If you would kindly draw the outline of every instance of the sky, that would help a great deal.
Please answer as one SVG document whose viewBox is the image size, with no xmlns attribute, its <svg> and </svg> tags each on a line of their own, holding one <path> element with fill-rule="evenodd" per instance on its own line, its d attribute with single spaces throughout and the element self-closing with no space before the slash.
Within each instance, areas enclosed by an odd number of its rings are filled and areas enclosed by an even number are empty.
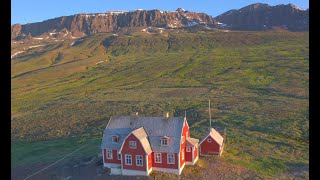
<svg viewBox="0 0 320 180">
<path fill-rule="evenodd" d="M 259 2 L 260 3 L 265 3 L 270 5 L 287 4 L 291 3 L 301 8 L 305 9 L 309 8 L 309 0 L 234 0 L 55 0 L 51 1 L 39 0 L 11 0 L 11 24 L 15 24 L 18 23 L 23 24 L 35 22 L 39 22 L 57 17 L 83 13 L 101 13 L 112 10 L 132 10 L 141 9 L 148 10 L 155 9 L 173 11 L 180 7 L 190 11 L 198 12 L 202 12 L 215 17 L 231 9 L 238 9 L 251 4 Z"/>
</svg>

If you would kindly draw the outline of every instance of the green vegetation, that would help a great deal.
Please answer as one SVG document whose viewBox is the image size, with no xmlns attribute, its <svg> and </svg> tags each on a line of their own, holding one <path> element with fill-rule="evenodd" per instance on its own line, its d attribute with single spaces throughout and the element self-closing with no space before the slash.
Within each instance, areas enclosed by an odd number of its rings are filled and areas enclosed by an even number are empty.
<svg viewBox="0 0 320 180">
<path fill-rule="evenodd" d="M 73 151 L 68 148 L 76 138 L 84 134 L 94 138 L 100 138 L 109 118 L 114 115 L 131 115 L 138 111 L 140 116 L 162 116 L 164 111 L 170 111 L 176 116 L 183 116 L 186 110 L 192 136 L 200 139 L 207 133 L 208 119 L 207 102 L 210 97 L 212 102 L 213 126 L 222 126 L 227 128 L 227 142 L 222 159 L 227 162 L 241 165 L 263 176 L 269 177 L 309 166 L 309 82 L 309 33 L 279 32 L 198 32 L 170 33 L 166 35 L 134 32 L 129 36 L 124 35 L 100 34 L 76 40 L 75 45 L 69 46 L 73 41 L 58 42 L 54 45 L 43 47 L 37 57 L 24 57 L 12 61 L 12 129 L 13 164 L 25 164 L 37 162 L 39 156 L 47 157 L 48 162 L 61 158 L 60 153 L 51 156 L 49 149 L 56 145 L 62 148 L 61 153 Z M 51 142 L 50 147 L 41 140 Z M 94 155 L 99 150 L 91 150 Z M 34 142 L 21 143 L 21 140 Z M 64 146 L 67 141 L 70 145 Z"/>
</svg>

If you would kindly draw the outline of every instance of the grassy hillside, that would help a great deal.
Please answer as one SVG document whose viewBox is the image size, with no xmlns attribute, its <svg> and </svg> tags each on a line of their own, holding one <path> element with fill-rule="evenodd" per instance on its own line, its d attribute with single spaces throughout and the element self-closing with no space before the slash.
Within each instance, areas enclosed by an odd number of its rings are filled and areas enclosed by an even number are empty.
<svg viewBox="0 0 320 180">
<path fill-rule="evenodd" d="M 200 139 L 207 133 L 208 121 L 207 100 L 211 98 L 214 126 L 222 126 L 227 128 L 227 143 L 222 159 L 227 162 L 241 165 L 263 176 L 271 176 L 287 172 L 293 172 L 309 166 L 309 93 L 309 34 L 288 32 L 190 32 L 159 34 L 137 32 L 116 36 L 109 34 L 98 34 L 80 39 L 54 43 L 32 50 L 38 55 L 28 55 L 12 60 L 12 124 L 13 154 L 20 154 L 22 159 L 24 152 L 20 150 L 21 146 L 32 148 L 33 143 L 41 144 L 42 140 L 77 137 L 84 135 L 94 138 L 100 137 L 111 115 L 131 115 L 138 111 L 140 116 L 162 116 L 164 111 L 170 111 L 176 116 L 183 116 L 186 110 L 191 130 L 191 135 Z M 20 140 L 40 142 L 32 142 L 21 145 Z M 36 159 L 28 161 L 18 160 L 27 163 L 35 163 Z"/>
</svg>

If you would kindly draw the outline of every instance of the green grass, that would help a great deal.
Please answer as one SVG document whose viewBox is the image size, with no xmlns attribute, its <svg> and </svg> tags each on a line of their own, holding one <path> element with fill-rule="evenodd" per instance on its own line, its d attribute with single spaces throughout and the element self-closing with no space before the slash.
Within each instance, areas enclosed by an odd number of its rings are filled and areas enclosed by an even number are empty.
<svg viewBox="0 0 320 180">
<path fill-rule="evenodd" d="M 131 115 L 138 111 L 141 116 L 162 116 L 164 111 L 170 111 L 176 116 L 183 116 L 186 110 L 192 136 L 201 139 L 206 133 L 208 123 L 207 100 L 211 98 L 214 126 L 223 126 L 227 128 L 228 140 L 222 159 L 229 162 L 236 163 L 267 177 L 287 172 L 297 166 L 309 166 L 309 113 L 309 82 L 309 34 L 289 32 L 218 32 L 170 33 L 166 36 L 159 34 L 144 34 L 138 31 L 130 36 L 122 35 L 116 37 L 101 33 L 82 39 L 74 46 L 69 46 L 73 41 L 61 42 L 60 47 L 51 45 L 44 49 L 42 55 L 28 59 L 24 57 L 12 61 L 12 121 L 13 155 L 23 162 L 31 163 L 37 159 L 37 153 L 32 154 L 33 149 L 43 152 L 50 148 L 41 141 L 56 139 L 52 144 L 63 147 L 64 142 L 74 142 L 70 137 L 88 133 L 92 135 L 102 133 L 111 115 Z M 24 156 L 18 155 L 25 146 L 28 150 Z M 21 140 L 32 140 L 33 143 L 20 144 Z M 60 55 L 57 61 L 53 65 L 52 61 Z M 41 140 L 37 146 L 32 144 Z M 56 138 L 63 138 L 60 143 Z M 104 63 L 95 64 L 100 61 Z"/>
</svg>

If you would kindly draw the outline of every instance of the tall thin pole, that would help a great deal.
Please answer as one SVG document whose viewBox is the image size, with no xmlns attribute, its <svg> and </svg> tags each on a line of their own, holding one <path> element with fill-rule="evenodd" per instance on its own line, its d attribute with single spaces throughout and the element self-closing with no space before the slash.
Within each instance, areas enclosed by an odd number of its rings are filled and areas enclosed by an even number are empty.
<svg viewBox="0 0 320 180">
<path fill-rule="evenodd" d="M 211 131 L 211 115 L 210 102 L 210 98 L 209 101 L 209 111 L 210 125 L 210 130 L 208 131 Z"/>
</svg>

